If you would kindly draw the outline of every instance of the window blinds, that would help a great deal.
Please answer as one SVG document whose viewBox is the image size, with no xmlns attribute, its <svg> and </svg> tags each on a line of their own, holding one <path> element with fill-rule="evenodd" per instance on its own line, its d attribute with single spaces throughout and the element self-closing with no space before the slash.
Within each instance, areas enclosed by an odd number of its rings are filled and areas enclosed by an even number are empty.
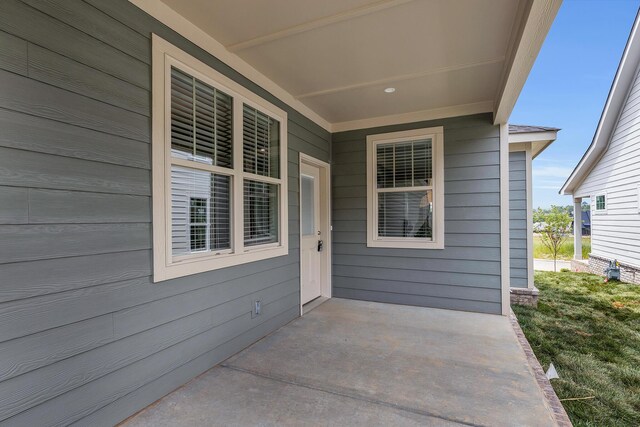
<svg viewBox="0 0 640 427">
<path fill-rule="evenodd" d="M 280 122 L 250 106 L 243 104 L 242 128 L 242 143 L 243 171 L 233 171 L 233 100 L 231 96 L 173 67 L 171 71 L 171 138 L 172 158 L 198 162 L 230 169 L 228 175 L 188 167 L 182 162 L 171 167 L 172 215 L 172 255 L 183 255 L 195 252 L 224 250 L 231 249 L 232 181 L 243 186 L 244 234 L 244 246 L 253 246 L 279 242 L 279 183 L 274 183 L 280 176 Z M 238 172 L 251 173 L 251 179 L 243 178 Z"/>
<path fill-rule="evenodd" d="M 275 178 L 279 178 L 279 122 L 265 114 L 245 104 L 243 108 L 243 156 L 244 172 Z"/>
<path fill-rule="evenodd" d="M 432 206 L 433 198 L 432 179 L 432 139 L 393 143 L 381 143 L 376 146 L 377 197 L 378 237 L 432 238 Z"/>
<path fill-rule="evenodd" d="M 183 158 L 186 153 L 188 159 L 223 167 L 231 168 L 233 164 L 232 153 L 232 97 L 205 83 L 172 67 L 171 74 L 171 142 L 172 152 Z"/>
<path fill-rule="evenodd" d="M 394 188 L 409 187 L 430 186 L 432 179 L 432 140 L 426 140 L 403 143 L 385 143 L 377 145 L 376 153 L 377 175 L 377 184 L 378 188 Z"/>
<path fill-rule="evenodd" d="M 203 82 L 172 67 L 171 72 L 171 139 L 172 157 L 228 168 L 233 167 L 232 148 L 233 144 L 232 137 L 233 120 L 232 113 L 232 97 Z M 183 255 L 193 252 L 222 250 L 231 248 L 231 180 L 229 176 L 173 165 L 171 169 L 172 225 L 172 254 Z"/>
<path fill-rule="evenodd" d="M 383 192 L 378 194 L 378 236 L 383 237 L 402 237 L 425 238 L 432 238 L 432 207 L 430 201 L 432 198 L 432 190 L 425 191 L 417 191 Z"/>
<path fill-rule="evenodd" d="M 278 185 L 250 180 L 244 180 L 244 242 L 245 246 L 252 246 L 278 242 Z"/>
<path fill-rule="evenodd" d="M 243 108 L 243 168 L 244 172 L 270 178 L 279 178 L 280 153 L 279 140 L 279 122 L 265 114 L 245 104 Z M 279 216 L 278 208 L 279 204 L 279 184 L 261 181 L 257 179 L 244 179 L 243 197 L 244 211 L 244 246 L 252 246 L 279 242 L 278 228 Z"/>
</svg>

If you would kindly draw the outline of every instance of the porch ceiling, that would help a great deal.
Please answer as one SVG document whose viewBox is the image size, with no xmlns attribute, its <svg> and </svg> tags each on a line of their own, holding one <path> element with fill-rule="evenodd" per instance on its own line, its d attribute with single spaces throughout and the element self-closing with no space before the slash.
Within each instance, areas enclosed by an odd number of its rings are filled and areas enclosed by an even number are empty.
<svg viewBox="0 0 640 427">
<path fill-rule="evenodd" d="M 267 2 L 260 0 L 163 0 L 164 4 L 203 31 L 256 70 L 332 125 L 338 124 L 337 130 L 351 127 L 351 123 L 376 118 L 416 114 L 441 116 L 496 111 L 506 88 L 520 42 L 525 39 L 527 25 L 538 26 L 540 22 L 529 23 L 535 3 L 545 3 L 542 7 L 553 18 L 560 0 L 488 0 L 482 1 L 456 0 L 278 0 Z M 388 86 L 397 90 L 390 94 L 383 92 Z M 543 22 L 542 41 L 548 29 Z M 538 51 L 534 47 L 531 65 Z"/>
</svg>

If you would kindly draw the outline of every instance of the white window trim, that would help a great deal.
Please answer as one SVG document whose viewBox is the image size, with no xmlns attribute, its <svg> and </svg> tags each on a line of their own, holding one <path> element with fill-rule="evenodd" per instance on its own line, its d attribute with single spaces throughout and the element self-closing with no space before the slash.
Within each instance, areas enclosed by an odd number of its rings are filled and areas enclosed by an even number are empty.
<svg viewBox="0 0 640 427">
<path fill-rule="evenodd" d="M 367 135 L 367 247 L 396 248 L 439 249 L 444 249 L 444 172 L 443 127 L 434 127 L 372 135 Z M 433 241 L 424 241 L 414 238 L 378 238 L 377 233 L 378 224 L 377 217 L 378 213 L 377 208 L 378 204 L 376 170 L 376 148 L 377 144 L 409 141 L 431 137 L 432 141 L 433 198 L 434 196 L 433 223 Z"/>
<path fill-rule="evenodd" d="M 152 40 L 152 179 L 154 283 L 160 281 L 280 256 L 288 255 L 287 122 L 287 113 L 153 33 Z M 232 177 L 232 251 L 227 250 L 214 253 L 199 253 L 176 257 L 172 256 L 171 235 L 171 176 L 170 169 L 172 162 L 169 140 L 170 136 L 170 99 L 171 69 L 172 65 L 221 90 L 233 97 L 234 128 L 233 171 L 224 168 L 223 173 Z M 259 181 L 274 182 L 280 185 L 279 228 L 279 243 L 245 248 L 243 238 L 243 178 L 252 179 L 252 175 L 243 172 L 242 127 L 243 103 L 262 111 L 280 122 L 280 179 L 258 176 Z M 217 167 L 202 164 L 200 168 L 214 172 Z M 174 159 L 173 164 L 180 163 Z"/>
<path fill-rule="evenodd" d="M 593 205 L 592 203 L 594 213 L 597 214 L 606 214 L 607 212 L 609 202 L 607 192 L 600 192 L 593 196 Z M 597 197 L 598 197 L 602 195 L 605 199 L 605 208 L 603 209 L 598 209 L 597 206 Z"/>
</svg>

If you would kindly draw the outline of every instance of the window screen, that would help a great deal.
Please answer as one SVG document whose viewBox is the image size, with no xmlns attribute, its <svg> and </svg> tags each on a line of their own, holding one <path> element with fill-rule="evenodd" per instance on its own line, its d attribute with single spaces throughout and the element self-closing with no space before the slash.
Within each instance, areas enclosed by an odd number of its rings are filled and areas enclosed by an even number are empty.
<svg viewBox="0 0 640 427">
<path fill-rule="evenodd" d="M 232 131 L 233 127 L 232 112 L 232 98 L 228 95 L 205 83 L 172 67 L 171 74 L 171 146 L 173 155 L 180 158 L 184 158 L 222 167 L 231 168 L 233 164 L 232 155 Z"/>
</svg>

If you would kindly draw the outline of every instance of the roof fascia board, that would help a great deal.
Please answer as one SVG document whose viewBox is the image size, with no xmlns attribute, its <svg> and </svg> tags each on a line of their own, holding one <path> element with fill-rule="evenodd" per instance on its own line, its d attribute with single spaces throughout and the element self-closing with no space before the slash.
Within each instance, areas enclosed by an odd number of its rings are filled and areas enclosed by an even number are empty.
<svg viewBox="0 0 640 427">
<path fill-rule="evenodd" d="M 611 140 L 612 134 L 629 94 L 629 90 L 637 74 L 640 62 L 640 36 L 638 36 L 638 28 L 640 21 L 640 12 L 636 18 L 615 77 L 613 82 L 593 139 L 590 145 L 560 191 L 561 195 L 571 195 L 580 185 L 604 153 Z"/>
<path fill-rule="evenodd" d="M 222 61 L 290 106 L 326 130 L 331 132 L 331 124 L 284 89 L 236 55 L 230 52 L 219 42 L 161 1 L 153 0 L 128 0 L 134 5 L 170 28 L 183 36 L 196 45 Z"/>
<path fill-rule="evenodd" d="M 523 21 L 520 26 L 521 30 L 517 41 L 512 50 L 511 60 L 507 62 L 504 75 L 494 108 L 494 124 L 503 124 L 507 122 L 516 102 L 525 83 L 563 0 L 530 0 L 526 5 L 523 14 Z"/>
<path fill-rule="evenodd" d="M 509 134 L 509 143 L 523 142 L 544 141 L 551 140 L 555 140 L 557 137 L 557 131 L 548 131 L 544 132 L 533 132 L 525 133 Z"/>
</svg>

